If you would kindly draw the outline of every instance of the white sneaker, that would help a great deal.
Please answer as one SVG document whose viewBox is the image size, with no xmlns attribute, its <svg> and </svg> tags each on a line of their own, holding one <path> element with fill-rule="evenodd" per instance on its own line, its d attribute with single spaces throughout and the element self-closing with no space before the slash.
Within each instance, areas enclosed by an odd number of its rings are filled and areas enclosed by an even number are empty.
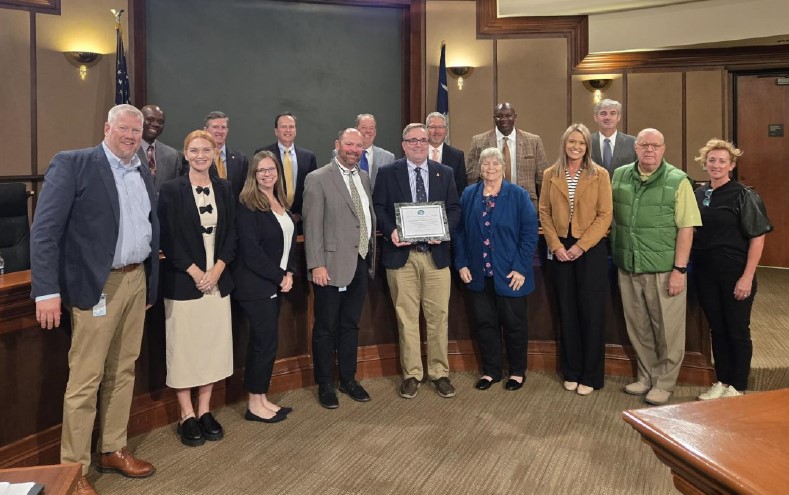
<svg viewBox="0 0 789 495">
<path fill-rule="evenodd" d="M 744 395 L 743 392 L 738 391 L 732 386 L 728 386 L 724 391 L 721 396 L 722 398 L 733 397 Z"/>
<path fill-rule="evenodd" d="M 568 381 L 564 381 L 563 385 L 566 391 L 575 391 L 578 387 L 578 382 Z"/>
<path fill-rule="evenodd" d="M 714 384 L 706 391 L 697 397 L 698 400 L 706 400 L 717 399 L 722 397 L 727 389 L 720 381 L 719 381 Z"/>
</svg>

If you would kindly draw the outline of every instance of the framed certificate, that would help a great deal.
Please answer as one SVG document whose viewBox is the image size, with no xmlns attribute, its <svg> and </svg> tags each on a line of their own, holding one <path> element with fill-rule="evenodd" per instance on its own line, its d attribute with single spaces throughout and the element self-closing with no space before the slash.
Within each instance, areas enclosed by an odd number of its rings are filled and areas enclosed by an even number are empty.
<svg viewBox="0 0 789 495">
<path fill-rule="evenodd" d="M 425 242 L 434 240 L 443 241 L 451 240 L 444 201 L 436 201 L 432 202 L 410 203 L 394 203 L 397 230 L 401 242 Z"/>
</svg>

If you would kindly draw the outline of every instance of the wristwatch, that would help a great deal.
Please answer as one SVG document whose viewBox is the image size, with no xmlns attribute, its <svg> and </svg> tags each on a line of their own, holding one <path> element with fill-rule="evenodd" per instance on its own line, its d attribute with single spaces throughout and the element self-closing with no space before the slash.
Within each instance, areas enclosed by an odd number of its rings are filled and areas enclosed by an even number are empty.
<svg viewBox="0 0 789 495">
<path fill-rule="evenodd" d="M 687 270 L 687 267 L 681 267 L 674 265 L 673 264 L 672 269 L 677 271 L 682 274 L 685 274 Z"/>
</svg>

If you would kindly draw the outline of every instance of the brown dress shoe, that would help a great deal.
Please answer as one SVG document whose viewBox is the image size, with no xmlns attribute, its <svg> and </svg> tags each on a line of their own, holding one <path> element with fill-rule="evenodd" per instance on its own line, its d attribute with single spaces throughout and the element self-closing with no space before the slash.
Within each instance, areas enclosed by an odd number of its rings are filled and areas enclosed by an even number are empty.
<svg viewBox="0 0 789 495">
<path fill-rule="evenodd" d="M 84 475 L 78 479 L 73 495 L 98 495 L 98 494 Z"/>
<path fill-rule="evenodd" d="M 125 447 L 113 453 L 100 454 L 97 469 L 102 472 L 115 472 L 131 478 L 143 478 L 148 477 L 154 474 L 155 470 L 154 466 L 148 462 L 136 458 L 129 452 L 127 447 Z"/>
</svg>

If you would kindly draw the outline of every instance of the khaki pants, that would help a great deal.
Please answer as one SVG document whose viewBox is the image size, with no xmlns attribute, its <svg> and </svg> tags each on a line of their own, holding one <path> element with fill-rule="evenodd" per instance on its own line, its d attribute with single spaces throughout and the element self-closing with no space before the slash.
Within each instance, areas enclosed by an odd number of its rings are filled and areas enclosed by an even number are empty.
<svg viewBox="0 0 789 495">
<path fill-rule="evenodd" d="M 618 269 L 618 278 L 628 336 L 637 356 L 638 381 L 650 387 L 655 387 L 667 391 L 673 391 L 684 358 L 685 342 L 686 302 L 687 290 L 674 297 L 669 297 L 667 290 L 670 272 L 631 274 Z"/>
<path fill-rule="evenodd" d="M 91 459 L 91 439 L 96 413 L 97 393 L 100 385 L 99 413 L 100 431 L 98 446 L 100 452 L 113 452 L 126 446 L 128 421 L 133 394 L 135 363 L 140 351 L 146 308 L 146 274 L 141 264 L 136 270 L 127 273 L 111 272 L 103 290 L 106 295 L 106 316 L 93 316 L 93 310 L 71 309 L 72 340 L 68 358 L 70 372 L 64 399 L 61 450 L 61 463 L 81 463 L 83 474 L 87 474 Z"/>
<path fill-rule="evenodd" d="M 401 365 L 405 379 L 412 377 L 421 381 L 424 374 L 421 356 L 421 343 L 419 321 L 420 305 L 424 312 L 426 324 L 428 377 L 433 380 L 448 376 L 449 369 L 447 344 L 448 338 L 448 308 L 450 293 L 450 275 L 449 268 L 437 269 L 430 253 L 411 251 L 406 264 L 398 269 L 387 269 L 387 280 L 392 297 L 398 322 Z"/>
</svg>

